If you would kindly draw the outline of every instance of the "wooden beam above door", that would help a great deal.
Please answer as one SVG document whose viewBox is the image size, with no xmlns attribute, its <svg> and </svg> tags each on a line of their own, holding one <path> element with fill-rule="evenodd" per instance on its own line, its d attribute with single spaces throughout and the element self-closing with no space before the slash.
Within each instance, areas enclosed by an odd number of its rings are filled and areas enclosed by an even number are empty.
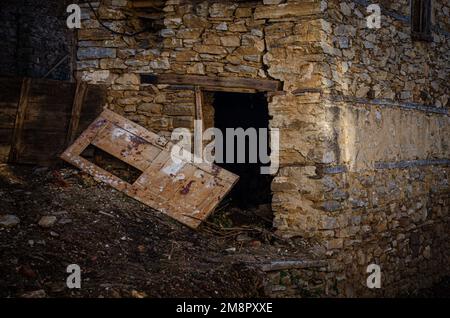
<svg viewBox="0 0 450 318">
<path fill-rule="evenodd" d="M 228 89 L 231 91 L 236 91 L 240 89 L 245 90 L 253 90 L 261 92 L 273 92 L 282 90 L 282 82 L 274 80 L 255 79 L 234 77 L 205 76 L 189 75 L 167 74 L 154 75 L 150 74 L 141 74 L 141 84 L 164 84 L 180 86 L 184 86 L 184 85 L 192 87 L 198 86 L 206 90 L 213 90 L 214 87 L 221 91 L 225 91 Z"/>
</svg>

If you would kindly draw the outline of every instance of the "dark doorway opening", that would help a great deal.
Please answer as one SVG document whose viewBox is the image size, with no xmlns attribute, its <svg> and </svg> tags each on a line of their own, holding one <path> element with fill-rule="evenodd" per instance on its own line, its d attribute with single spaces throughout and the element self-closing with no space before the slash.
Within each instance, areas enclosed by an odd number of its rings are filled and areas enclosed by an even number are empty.
<svg viewBox="0 0 450 318">
<path fill-rule="evenodd" d="M 271 185 L 273 178 L 272 176 L 261 173 L 261 167 L 270 165 L 270 163 L 263 163 L 259 155 L 260 151 L 260 142 L 262 137 L 260 128 L 265 128 L 267 144 L 264 149 L 267 155 L 270 155 L 269 126 L 269 118 L 268 103 L 265 94 L 238 93 L 218 92 L 214 94 L 214 123 L 215 127 L 221 130 L 224 137 L 224 145 L 229 144 L 227 138 L 234 138 L 226 133 L 227 128 L 241 128 L 245 130 L 249 128 L 255 128 L 257 132 L 257 144 L 258 154 L 256 163 L 249 163 L 250 139 L 247 135 L 245 145 L 245 163 L 237 163 L 237 143 L 235 138 L 234 143 L 234 162 L 231 163 L 224 160 L 224 163 L 217 162 L 218 165 L 236 174 L 241 178 L 229 195 L 228 200 L 232 207 L 236 207 L 242 209 L 257 209 L 264 206 L 266 210 L 265 217 L 271 218 L 272 215 L 270 205 L 272 200 Z M 227 147 L 223 148 L 223 158 L 227 157 Z"/>
</svg>

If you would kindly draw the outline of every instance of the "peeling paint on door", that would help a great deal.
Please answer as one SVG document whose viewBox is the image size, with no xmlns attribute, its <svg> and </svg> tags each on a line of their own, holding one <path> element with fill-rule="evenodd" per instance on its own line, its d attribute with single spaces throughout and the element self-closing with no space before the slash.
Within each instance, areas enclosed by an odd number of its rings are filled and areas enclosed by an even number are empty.
<svg viewBox="0 0 450 318">
<path fill-rule="evenodd" d="M 174 144 L 155 133 L 151 132 L 111 111 L 105 109 L 98 119 L 62 154 L 61 158 L 70 163 L 94 177 L 97 181 L 105 183 L 135 199 L 167 215 L 192 228 L 197 228 L 209 215 L 237 182 L 238 176 L 215 165 L 203 163 L 195 163 L 186 159 L 180 162 L 172 162 L 171 151 Z M 81 153 L 91 144 L 142 171 L 142 174 L 132 185 L 81 157 Z"/>
</svg>

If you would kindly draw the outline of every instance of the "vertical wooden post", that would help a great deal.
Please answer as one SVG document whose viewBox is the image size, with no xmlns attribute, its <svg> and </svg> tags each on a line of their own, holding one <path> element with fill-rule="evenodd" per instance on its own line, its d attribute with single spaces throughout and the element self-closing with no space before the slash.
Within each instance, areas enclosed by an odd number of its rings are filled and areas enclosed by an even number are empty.
<svg viewBox="0 0 450 318">
<path fill-rule="evenodd" d="M 203 94 L 201 88 L 198 86 L 196 86 L 195 89 L 195 96 L 196 100 L 195 111 L 195 119 L 198 120 L 203 120 L 203 108 L 202 110 L 203 104 Z"/>
<path fill-rule="evenodd" d="M 22 138 L 23 124 L 28 103 L 29 95 L 32 81 L 31 78 L 24 78 L 22 84 L 20 96 L 17 109 L 15 123 L 12 138 L 11 145 L 11 149 L 9 155 L 8 162 L 13 163 L 18 160 L 21 149 Z"/>
<path fill-rule="evenodd" d="M 87 91 L 88 86 L 86 82 L 79 81 L 77 82 L 76 91 L 74 97 L 71 116 L 67 135 L 66 140 L 66 145 L 68 146 L 74 141 L 79 124 L 81 111 L 83 104 Z"/>
<path fill-rule="evenodd" d="M 195 88 L 195 114 L 194 137 L 194 155 L 198 158 L 202 158 L 203 154 L 203 94 L 201 89 L 198 85 Z"/>
</svg>

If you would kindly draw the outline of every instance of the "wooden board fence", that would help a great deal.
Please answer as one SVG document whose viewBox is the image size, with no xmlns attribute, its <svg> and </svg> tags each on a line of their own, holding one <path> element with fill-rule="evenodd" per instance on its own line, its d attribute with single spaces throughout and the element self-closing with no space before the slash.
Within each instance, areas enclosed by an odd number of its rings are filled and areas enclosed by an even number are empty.
<svg viewBox="0 0 450 318">
<path fill-rule="evenodd" d="M 27 164 L 49 165 L 59 162 L 59 156 L 69 144 L 85 130 L 92 121 L 101 113 L 106 102 L 106 88 L 102 86 L 42 79 L 18 78 L 0 78 L 0 162 Z"/>
</svg>

